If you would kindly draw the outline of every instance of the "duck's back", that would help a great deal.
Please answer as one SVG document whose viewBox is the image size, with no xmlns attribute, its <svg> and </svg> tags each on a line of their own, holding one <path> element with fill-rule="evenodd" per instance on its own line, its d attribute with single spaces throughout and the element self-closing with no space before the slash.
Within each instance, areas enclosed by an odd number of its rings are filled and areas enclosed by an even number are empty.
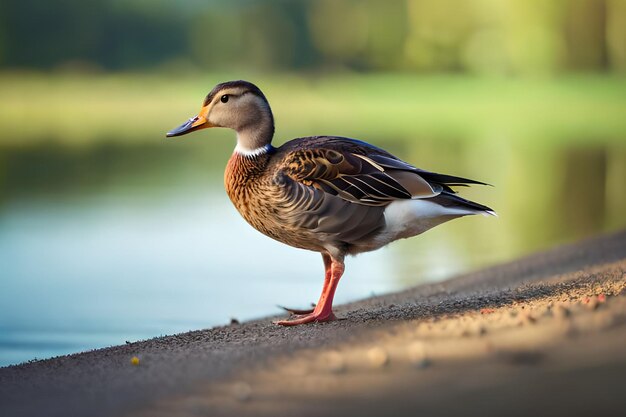
<svg viewBox="0 0 626 417">
<path fill-rule="evenodd" d="M 284 159 L 286 155 L 292 152 L 320 149 L 327 149 L 360 154 L 369 153 L 381 155 L 395 159 L 398 159 L 388 152 L 366 142 L 351 138 L 336 136 L 311 136 L 292 139 L 281 146 L 275 149 L 276 155 L 274 162 L 279 162 Z"/>
</svg>

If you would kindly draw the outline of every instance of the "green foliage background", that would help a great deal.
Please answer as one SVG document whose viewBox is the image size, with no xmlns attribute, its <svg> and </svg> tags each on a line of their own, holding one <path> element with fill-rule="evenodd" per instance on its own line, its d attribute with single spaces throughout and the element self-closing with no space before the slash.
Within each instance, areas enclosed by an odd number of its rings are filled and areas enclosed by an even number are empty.
<svg viewBox="0 0 626 417">
<path fill-rule="evenodd" d="M 622 73 L 626 70 L 626 3 L 622 0 L 347 0 L 184 1 L 151 0 L 4 0 L 0 6 L 0 62 L 3 68 L 34 68 L 39 69 L 78 68 L 94 70 L 165 69 L 231 70 L 243 67 L 259 70 L 327 70 L 348 69 L 362 71 L 458 72 L 519 75 L 561 73 L 568 71 L 606 71 Z"/>
</svg>

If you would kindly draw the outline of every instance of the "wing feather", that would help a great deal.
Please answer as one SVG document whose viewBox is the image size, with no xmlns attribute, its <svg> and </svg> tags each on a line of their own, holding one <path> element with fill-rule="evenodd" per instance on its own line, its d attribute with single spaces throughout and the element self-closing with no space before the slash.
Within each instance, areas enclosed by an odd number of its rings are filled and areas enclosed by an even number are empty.
<svg viewBox="0 0 626 417">
<path fill-rule="evenodd" d="M 285 157 L 279 170 L 293 180 L 342 198 L 351 202 L 367 205 L 388 205 L 392 200 L 431 197 L 439 194 L 443 190 L 441 186 L 432 185 L 418 174 L 412 166 L 401 161 L 386 157 L 379 156 L 373 157 L 354 152 L 322 148 L 290 151 Z"/>
</svg>

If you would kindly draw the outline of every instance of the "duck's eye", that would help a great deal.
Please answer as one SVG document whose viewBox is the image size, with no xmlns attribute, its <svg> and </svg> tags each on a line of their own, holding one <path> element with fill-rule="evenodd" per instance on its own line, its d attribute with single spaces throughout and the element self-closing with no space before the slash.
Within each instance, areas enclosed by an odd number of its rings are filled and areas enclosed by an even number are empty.
<svg viewBox="0 0 626 417">
<path fill-rule="evenodd" d="M 220 100 L 221 100 L 222 103 L 227 103 L 229 99 L 229 96 L 227 95 L 223 95 Z"/>
</svg>

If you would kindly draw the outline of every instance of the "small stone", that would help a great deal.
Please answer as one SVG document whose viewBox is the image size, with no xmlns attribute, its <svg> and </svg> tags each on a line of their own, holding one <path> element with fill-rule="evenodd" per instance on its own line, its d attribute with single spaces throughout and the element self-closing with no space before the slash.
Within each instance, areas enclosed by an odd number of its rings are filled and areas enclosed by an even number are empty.
<svg viewBox="0 0 626 417">
<path fill-rule="evenodd" d="M 238 319 L 236 318 L 231 318 L 230 323 L 232 325 L 239 325 L 240 323 Z"/>
<path fill-rule="evenodd" d="M 521 314 L 520 313 L 520 318 L 518 324 L 519 325 L 526 325 L 533 324 L 537 321 L 536 320 L 528 311 L 526 311 Z"/>
<path fill-rule="evenodd" d="M 590 300 L 586 303 L 586 307 L 590 309 L 591 310 L 596 310 L 599 306 L 600 304 L 595 296 L 589 299 Z"/>
<path fill-rule="evenodd" d="M 338 352 L 334 351 L 330 351 L 323 355 L 322 358 L 324 367 L 330 372 L 335 373 L 342 373 L 345 369 L 345 362 L 343 356 Z"/>
<path fill-rule="evenodd" d="M 389 360 L 389 356 L 386 351 L 382 348 L 378 347 L 375 347 L 368 350 L 367 355 L 370 364 L 374 367 L 378 368 L 383 367 L 388 364 Z"/>
<path fill-rule="evenodd" d="M 301 377 L 305 376 L 309 374 L 309 369 L 306 361 L 287 361 L 286 363 L 281 365 L 279 369 L 280 369 L 282 373 L 286 374 L 292 377 Z"/>
<path fill-rule="evenodd" d="M 422 322 L 417 325 L 416 332 L 417 334 L 429 332 L 430 326 L 426 323 Z"/>
<path fill-rule="evenodd" d="M 556 318 L 562 320 L 569 318 L 571 315 L 571 311 L 566 307 L 563 305 L 559 304 L 554 307 L 553 312 Z"/>
<path fill-rule="evenodd" d="M 138 357 L 137 356 L 133 356 L 130 361 L 131 365 L 136 366 L 138 366 L 140 363 L 140 361 Z"/>
<path fill-rule="evenodd" d="M 422 369 L 428 367 L 431 363 L 426 353 L 426 348 L 423 342 L 413 342 L 408 348 L 408 352 L 409 360 L 416 368 Z"/>
<path fill-rule="evenodd" d="M 234 384 L 232 389 L 233 395 L 238 401 L 245 401 L 249 400 L 252 394 L 252 388 L 248 383 L 244 382 L 238 382 Z"/>
</svg>

